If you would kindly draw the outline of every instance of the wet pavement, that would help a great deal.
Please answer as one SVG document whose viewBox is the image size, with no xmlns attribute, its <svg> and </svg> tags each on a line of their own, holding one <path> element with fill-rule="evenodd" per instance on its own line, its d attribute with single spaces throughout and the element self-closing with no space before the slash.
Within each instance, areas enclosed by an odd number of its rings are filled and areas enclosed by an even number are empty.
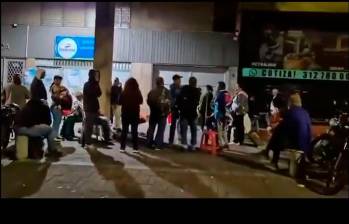
<svg viewBox="0 0 349 224">
<path fill-rule="evenodd" d="M 131 154 L 131 148 L 127 148 L 125 153 L 118 152 L 119 144 L 105 148 L 100 147 L 95 150 L 86 151 L 76 142 L 62 141 L 64 155 L 59 161 L 53 162 L 42 160 L 38 161 L 30 160 L 21 162 L 2 158 L 1 163 L 1 197 L 57 198 L 122 198 L 126 197 L 147 198 L 192 198 L 200 197 L 263 198 L 285 197 L 290 198 L 312 198 L 325 197 L 298 185 L 295 180 L 282 173 L 276 173 L 261 166 L 257 162 L 245 161 L 238 159 L 233 160 L 223 157 L 210 155 L 202 152 L 184 153 L 175 149 L 166 149 L 162 151 L 154 151 L 143 148 L 141 154 Z M 348 198 L 347 189 L 332 197 Z M 242 151 L 244 146 L 239 146 Z"/>
</svg>

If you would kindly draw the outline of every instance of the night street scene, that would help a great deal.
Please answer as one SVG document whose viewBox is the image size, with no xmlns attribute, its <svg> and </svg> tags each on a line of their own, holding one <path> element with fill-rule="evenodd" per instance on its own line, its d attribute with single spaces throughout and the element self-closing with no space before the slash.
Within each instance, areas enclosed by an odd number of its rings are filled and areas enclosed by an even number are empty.
<svg viewBox="0 0 349 224">
<path fill-rule="evenodd" d="M 349 156 L 349 33 L 347 23 L 349 19 L 349 2 L 201 2 L 1 2 L 1 198 L 275 198 L 349 198 L 348 172 Z"/>
</svg>

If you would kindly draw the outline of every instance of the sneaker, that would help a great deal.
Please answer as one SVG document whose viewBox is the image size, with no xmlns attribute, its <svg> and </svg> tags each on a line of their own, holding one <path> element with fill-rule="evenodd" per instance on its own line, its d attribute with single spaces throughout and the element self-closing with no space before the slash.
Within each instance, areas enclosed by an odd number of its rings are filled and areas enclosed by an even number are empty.
<svg viewBox="0 0 349 224">
<path fill-rule="evenodd" d="M 134 150 L 133 148 L 132 153 L 139 153 L 139 150 L 135 149 Z"/>
<path fill-rule="evenodd" d="M 63 140 L 62 139 L 58 137 L 57 136 L 54 140 L 55 142 L 59 142 Z"/>
<path fill-rule="evenodd" d="M 119 149 L 120 153 L 125 153 L 126 152 L 125 149 L 120 149 L 120 151 Z"/>
<path fill-rule="evenodd" d="M 161 149 L 160 148 L 156 148 L 153 150 L 157 151 L 161 151 Z"/>
</svg>

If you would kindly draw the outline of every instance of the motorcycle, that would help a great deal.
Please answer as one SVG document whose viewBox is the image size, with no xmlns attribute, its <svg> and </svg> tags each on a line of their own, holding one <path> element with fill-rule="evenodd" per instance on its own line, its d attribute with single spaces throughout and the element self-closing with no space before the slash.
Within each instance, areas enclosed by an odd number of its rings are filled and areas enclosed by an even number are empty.
<svg viewBox="0 0 349 224">
<path fill-rule="evenodd" d="M 312 149 L 310 158 L 310 161 L 306 161 L 304 157 L 301 160 L 299 166 L 299 178 L 309 184 L 311 181 L 316 180 L 321 182 L 322 188 L 321 194 L 328 195 L 332 195 L 336 194 L 343 189 L 348 182 L 348 163 L 349 159 L 348 155 L 349 147 L 349 118 L 348 113 L 342 113 L 338 117 L 330 119 L 329 123 L 330 127 L 327 133 L 321 135 L 312 141 Z"/>
<path fill-rule="evenodd" d="M 1 150 L 6 149 L 11 138 L 13 140 L 15 135 L 13 127 L 14 125 L 14 120 L 16 115 L 20 109 L 18 105 L 13 103 L 8 105 L 3 105 L 1 108 Z"/>
</svg>

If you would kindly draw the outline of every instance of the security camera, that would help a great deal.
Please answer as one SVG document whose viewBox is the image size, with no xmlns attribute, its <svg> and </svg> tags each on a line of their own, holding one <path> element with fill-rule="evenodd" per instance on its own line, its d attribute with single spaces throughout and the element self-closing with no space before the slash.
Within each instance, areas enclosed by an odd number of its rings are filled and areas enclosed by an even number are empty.
<svg viewBox="0 0 349 224">
<path fill-rule="evenodd" d="M 17 28 L 18 24 L 15 23 L 11 25 L 13 29 L 14 28 Z"/>
</svg>

